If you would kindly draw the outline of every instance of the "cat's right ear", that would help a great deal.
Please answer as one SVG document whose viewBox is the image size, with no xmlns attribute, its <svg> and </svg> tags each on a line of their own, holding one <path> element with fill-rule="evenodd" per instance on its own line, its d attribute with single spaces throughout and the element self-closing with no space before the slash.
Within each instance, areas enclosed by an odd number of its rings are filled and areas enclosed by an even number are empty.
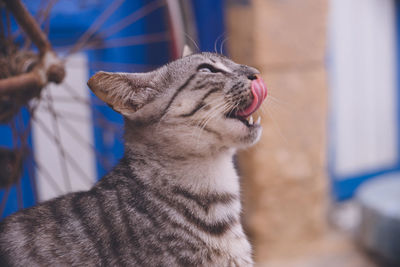
<svg viewBox="0 0 400 267">
<path fill-rule="evenodd" d="M 182 58 L 190 55 L 194 53 L 193 52 L 191 48 L 186 44 L 185 43 L 182 54 Z"/>
<path fill-rule="evenodd" d="M 158 92 L 152 88 L 149 81 L 151 80 L 148 73 L 113 73 L 100 71 L 90 78 L 87 84 L 94 94 L 116 111 L 128 117 L 137 111 L 152 100 Z"/>
</svg>

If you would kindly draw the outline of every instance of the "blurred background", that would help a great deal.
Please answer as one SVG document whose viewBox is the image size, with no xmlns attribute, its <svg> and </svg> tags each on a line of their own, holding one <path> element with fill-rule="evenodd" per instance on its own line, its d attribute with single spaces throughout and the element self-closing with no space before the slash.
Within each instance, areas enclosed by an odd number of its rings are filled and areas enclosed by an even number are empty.
<svg viewBox="0 0 400 267">
<path fill-rule="evenodd" d="M 23 0 L 47 32 L 56 52 L 65 60 L 67 74 L 61 86 L 48 85 L 35 107 L 35 115 L 23 108 L 9 124 L 0 125 L 0 146 L 11 149 L 24 146 L 24 166 L 15 184 L 0 191 L 0 210 L 2 218 L 20 209 L 67 192 L 88 188 L 114 165 L 122 155 L 122 118 L 94 97 L 85 85 L 88 78 L 97 70 L 140 72 L 152 69 L 178 57 L 185 42 L 196 50 L 223 53 L 237 62 L 258 68 L 267 84 L 269 95 L 260 113 L 264 130 L 261 141 L 255 146 L 239 153 L 238 162 L 243 184 L 244 225 L 253 245 L 257 266 L 299 266 L 349 267 L 400 266 L 400 184 L 399 99 L 399 50 L 400 2 L 393 0 L 201 0 L 165 1 L 151 0 L 119 1 L 97 0 L 75 1 L 37 1 Z M 10 19 L 16 42 L 30 48 L 14 21 Z M 2 8 L 2 21 L 6 20 L 6 12 Z"/>
</svg>

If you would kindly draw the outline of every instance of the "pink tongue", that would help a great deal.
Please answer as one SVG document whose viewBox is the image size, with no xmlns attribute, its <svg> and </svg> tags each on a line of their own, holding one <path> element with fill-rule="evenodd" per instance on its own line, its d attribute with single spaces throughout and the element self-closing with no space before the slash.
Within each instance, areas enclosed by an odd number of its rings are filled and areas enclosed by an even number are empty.
<svg viewBox="0 0 400 267">
<path fill-rule="evenodd" d="M 258 109 L 267 96 L 267 89 L 265 84 L 262 78 L 258 77 L 257 79 L 252 81 L 251 85 L 251 89 L 253 96 L 253 100 L 251 104 L 246 108 L 243 110 L 238 111 L 236 115 L 242 117 L 248 117 Z"/>
</svg>

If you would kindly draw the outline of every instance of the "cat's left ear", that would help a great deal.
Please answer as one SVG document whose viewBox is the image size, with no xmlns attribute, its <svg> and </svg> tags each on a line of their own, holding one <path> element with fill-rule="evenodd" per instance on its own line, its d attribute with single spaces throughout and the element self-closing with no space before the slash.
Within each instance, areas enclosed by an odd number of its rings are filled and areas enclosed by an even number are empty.
<svg viewBox="0 0 400 267">
<path fill-rule="evenodd" d="M 93 91 L 93 93 L 115 110 L 125 116 L 131 115 L 148 103 L 156 96 L 157 92 L 150 84 L 151 78 L 151 73 L 121 73 L 101 72 L 103 71 L 97 73 L 89 79 L 88 84 L 89 88 Z"/>
<path fill-rule="evenodd" d="M 190 55 L 194 53 L 193 52 L 191 48 L 186 44 L 185 43 L 182 54 L 182 58 Z"/>
</svg>

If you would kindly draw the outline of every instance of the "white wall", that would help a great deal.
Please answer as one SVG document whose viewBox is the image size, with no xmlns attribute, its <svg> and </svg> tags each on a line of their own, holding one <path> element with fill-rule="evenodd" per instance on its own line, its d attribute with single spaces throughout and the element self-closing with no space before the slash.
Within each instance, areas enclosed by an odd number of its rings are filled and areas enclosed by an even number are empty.
<svg viewBox="0 0 400 267">
<path fill-rule="evenodd" d="M 392 166 L 398 159 L 397 142 L 398 131 L 396 123 L 397 119 L 396 110 L 397 103 L 395 17 L 394 0 L 330 0 L 330 7 L 329 55 L 328 66 L 330 73 L 330 102 L 331 112 L 330 147 L 334 171 L 338 175 L 344 177 L 363 173 Z"/>
<path fill-rule="evenodd" d="M 95 182 L 95 164 L 94 153 L 87 144 L 93 143 L 93 133 L 90 106 L 84 102 L 89 101 L 89 91 L 86 85 L 88 77 L 87 57 L 83 54 L 76 54 L 67 58 L 66 65 L 66 76 L 62 86 L 51 85 L 42 92 L 42 99 L 36 113 L 37 121 L 32 123 L 33 128 L 34 154 L 36 161 L 41 168 L 36 170 L 38 190 L 40 200 L 46 200 L 68 192 L 88 189 Z M 53 100 L 53 106 L 58 116 L 56 121 L 53 117 L 46 100 L 50 93 Z M 52 136 L 57 136 L 57 127 L 60 134 L 59 140 L 60 140 L 65 154 L 70 155 L 64 158 L 61 153 L 63 153 L 55 143 Z M 51 131 L 50 137 L 46 132 L 45 127 Z M 83 175 L 78 169 L 82 169 L 85 175 Z M 62 161 L 66 164 L 65 172 Z M 78 164 L 77 168 L 72 161 Z"/>
</svg>

